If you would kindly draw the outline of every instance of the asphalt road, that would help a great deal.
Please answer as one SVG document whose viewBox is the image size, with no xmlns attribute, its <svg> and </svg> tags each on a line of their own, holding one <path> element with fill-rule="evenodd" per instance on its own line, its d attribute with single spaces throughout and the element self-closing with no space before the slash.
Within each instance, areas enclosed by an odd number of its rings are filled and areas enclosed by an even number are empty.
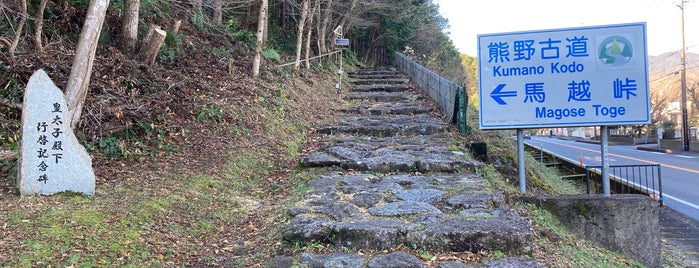
<svg viewBox="0 0 699 268">
<path fill-rule="evenodd" d="M 634 145 L 610 145 L 608 149 L 609 153 L 609 165 L 661 164 L 663 194 L 666 205 L 683 214 L 699 222 L 699 160 L 699 153 L 681 152 L 676 152 L 669 154 L 640 150 Z M 589 166 L 602 166 L 600 152 L 602 147 L 598 144 L 593 144 L 555 138 L 533 136 L 531 140 L 524 140 L 529 144 L 555 153 L 577 163 L 582 152 L 583 164 Z"/>
</svg>

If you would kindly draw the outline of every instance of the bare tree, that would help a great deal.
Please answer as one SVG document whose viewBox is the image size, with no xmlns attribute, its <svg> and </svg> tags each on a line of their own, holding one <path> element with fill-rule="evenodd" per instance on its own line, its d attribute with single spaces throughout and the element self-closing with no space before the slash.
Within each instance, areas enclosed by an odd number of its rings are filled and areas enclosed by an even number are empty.
<svg viewBox="0 0 699 268">
<path fill-rule="evenodd" d="M 309 59 L 310 55 L 310 45 L 312 37 L 312 31 L 313 27 L 312 27 L 314 15 L 318 9 L 320 4 L 320 0 L 315 0 L 314 6 L 313 7 L 308 17 L 308 28 L 306 36 L 305 53 L 306 65 L 306 69 L 310 69 L 310 63 Z"/>
<path fill-rule="evenodd" d="M 345 32 L 349 31 L 349 27 L 345 27 L 347 26 L 348 19 L 355 8 L 356 8 L 358 0 L 352 0 L 352 1 L 349 7 L 340 20 L 339 24 L 338 24 L 340 27 L 341 25 Z"/>
<path fill-rule="evenodd" d="M 17 48 L 19 41 L 20 38 L 22 34 L 24 25 L 26 21 L 28 15 L 27 10 L 27 2 L 26 0 L 22 0 L 20 1 L 22 9 L 21 18 L 18 26 L 15 32 L 15 35 L 13 40 L 8 49 L 9 51 L 9 58 L 11 61 L 14 60 L 16 48 Z"/>
<path fill-rule="evenodd" d="M 254 77 L 259 75 L 263 46 L 265 29 L 267 26 L 267 20 L 268 0 L 261 0 L 260 10 L 258 20 L 258 25 L 256 35 L 256 45 L 255 54 L 253 62 L 253 68 L 252 73 Z"/>
<path fill-rule="evenodd" d="M 299 71 L 300 67 L 301 52 L 302 48 L 304 28 L 306 23 L 309 11 L 309 4 L 310 0 L 303 0 L 301 11 L 301 16 L 298 22 L 297 40 L 296 45 L 296 54 L 294 68 L 295 71 Z"/>
<path fill-rule="evenodd" d="M 699 88 L 699 83 L 696 79 L 692 81 L 688 81 L 687 86 L 687 90 L 690 94 L 691 95 L 692 103 L 695 108 L 693 111 L 699 111 L 699 96 L 697 92 L 697 88 Z M 694 118 L 694 120 L 699 120 L 698 118 Z"/>
<path fill-rule="evenodd" d="M 223 0 L 214 0 L 213 15 L 213 21 L 214 25 L 220 25 L 222 24 L 223 10 Z"/>
<path fill-rule="evenodd" d="M 44 11 L 46 6 L 48 2 L 48 0 L 41 0 L 39 7 L 37 11 L 36 17 L 35 34 L 34 38 L 36 46 L 36 51 L 39 53 L 43 53 L 42 35 L 43 31 L 43 23 Z"/>
<path fill-rule="evenodd" d="M 324 11 L 322 17 L 323 18 L 320 27 L 318 35 L 319 42 L 320 48 L 319 46 L 320 53 L 324 53 L 328 52 L 328 50 L 326 44 L 326 39 L 328 30 L 328 26 L 331 20 L 332 14 L 332 10 L 333 0 L 327 0 L 327 3 Z"/>
<path fill-rule="evenodd" d="M 122 23 L 121 34 L 121 43 L 122 51 L 127 54 L 131 54 L 135 53 L 135 47 L 137 42 L 138 26 L 139 16 L 140 0 L 124 0 L 124 15 Z"/>
<path fill-rule="evenodd" d="M 104 21 L 107 8 L 109 4 L 109 0 L 91 0 L 89 5 L 76 50 L 72 67 L 66 88 L 66 102 L 68 106 L 67 121 L 73 129 L 77 126 L 87 94 L 93 63 L 101 29 Z"/>
<path fill-rule="evenodd" d="M 269 10 L 268 12 L 269 8 L 268 0 L 266 0 L 267 4 L 265 4 L 265 11 L 263 15 L 262 13 L 259 15 L 264 16 L 264 25 L 262 39 L 262 44 L 263 48 L 266 47 L 267 47 L 268 39 L 268 32 Z"/>
<path fill-rule="evenodd" d="M 650 92 L 651 106 L 651 117 L 652 121 L 658 123 L 662 123 L 665 119 L 663 113 L 667 107 L 668 97 L 663 95 L 658 92 Z"/>
</svg>

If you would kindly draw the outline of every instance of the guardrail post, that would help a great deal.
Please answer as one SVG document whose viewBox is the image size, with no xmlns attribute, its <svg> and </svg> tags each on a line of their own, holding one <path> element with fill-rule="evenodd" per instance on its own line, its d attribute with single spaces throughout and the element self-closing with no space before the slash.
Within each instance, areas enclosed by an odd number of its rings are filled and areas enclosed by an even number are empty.
<svg viewBox="0 0 699 268">
<path fill-rule="evenodd" d="M 590 172 L 589 167 L 586 166 L 585 168 L 586 172 L 585 182 L 586 184 L 586 189 L 588 196 L 591 192 L 590 191 Z"/>
<path fill-rule="evenodd" d="M 664 204 L 664 200 L 662 188 L 662 182 L 661 169 L 661 165 L 659 164 L 657 165 L 658 173 L 658 186 L 659 198 L 658 200 L 660 204 L 660 206 L 663 206 Z"/>
<path fill-rule="evenodd" d="M 466 122 L 466 112 L 467 114 L 465 102 L 466 102 L 466 96 L 465 89 L 464 87 L 460 87 L 457 91 L 458 100 L 459 104 L 458 105 L 458 117 L 460 129 L 461 134 L 465 134 L 467 133 Z"/>
<path fill-rule="evenodd" d="M 542 163 L 543 165 L 544 161 L 543 146 L 540 146 L 540 163 Z"/>
</svg>

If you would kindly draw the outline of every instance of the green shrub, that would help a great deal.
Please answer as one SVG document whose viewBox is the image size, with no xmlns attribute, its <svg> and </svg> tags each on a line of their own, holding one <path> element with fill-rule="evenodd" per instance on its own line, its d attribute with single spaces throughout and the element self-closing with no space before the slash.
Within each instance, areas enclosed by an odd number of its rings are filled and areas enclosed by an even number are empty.
<svg viewBox="0 0 699 268">
<path fill-rule="evenodd" d="M 267 50 L 262 51 L 262 56 L 266 59 L 273 59 L 278 62 L 280 61 L 280 57 L 279 53 L 275 50 L 271 48 L 265 49 Z"/>
<path fill-rule="evenodd" d="M 239 21 L 234 17 L 227 20 L 223 26 L 223 32 L 228 38 L 231 42 L 238 42 L 243 44 L 249 48 L 254 47 L 256 40 L 255 34 L 249 30 L 243 29 L 239 29 Z"/>
<path fill-rule="evenodd" d="M 172 30 L 166 30 L 167 34 L 163 45 L 160 50 L 159 56 L 161 61 L 174 62 L 176 58 L 176 54 L 182 52 L 182 35 L 174 33 Z"/>
<path fill-rule="evenodd" d="M 124 142 L 115 137 L 110 136 L 103 138 L 98 141 L 98 145 L 105 155 L 109 157 L 119 157 L 123 156 L 123 153 L 125 146 Z"/>
<path fill-rule="evenodd" d="M 199 112 L 197 116 L 196 117 L 197 121 L 209 123 L 219 123 L 223 122 L 223 111 L 218 107 L 212 104 L 208 107 L 201 107 Z"/>
<path fill-rule="evenodd" d="M 209 25 L 209 19 L 204 12 L 201 9 L 196 11 L 192 14 L 191 21 L 193 25 L 194 25 L 196 29 L 202 32 L 206 32 L 208 30 L 207 26 Z"/>
<path fill-rule="evenodd" d="M 350 50 L 344 50 L 343 53 L 348 62 L 353 64 L 358 65 L 359 63 L 358 57 L 357 57 L 356 53 Z"/>
</svg>

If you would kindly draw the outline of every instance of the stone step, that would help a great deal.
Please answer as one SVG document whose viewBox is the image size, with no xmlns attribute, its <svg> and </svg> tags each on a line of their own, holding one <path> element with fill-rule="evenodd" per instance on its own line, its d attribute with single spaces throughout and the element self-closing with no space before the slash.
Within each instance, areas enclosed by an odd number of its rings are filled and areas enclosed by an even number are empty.
<svg viewBox="0 0 699 268">
<path fill-rule="evenodd" d="M 410 90 L 410 85 L 406 83 L 407 84 L 375 84 L 355 85 L 352 89 L 353 92 L 401 92 Z"/>
<path fill-rule="evenodd" d="M 399 74 L 395 68 L 369 68 L 367 69 L 361 69 L 351 73 L 348 73 L 348 76 L 353 77 L 351 76 L 358 75 L 394 75 Z"/>
<path fill-rule="evenodd" d="M 329 134 L 354 134 L 381 137 L 385 137 L 399 135 L 428 135 L 442 132 L 448 129 L 448 125 L 439 118 L 425 114 L 419 114 L 414 116 L 404 115 L 397 115 L 393 116 L 381 115 L 357 116 L 353 116 L 340 120 L 334 125 L 323 127 L 318 129 L 318 133 Z"/>
<path fill-rule="evenodd" d="M 410 80 L 409 79 L 401 78 L 379 78 L 377 79 L 351 79 L 350 82 L 356 85 L 360 85 L 379 84 L 406 84 L 410 82 Z"/>
<path fill-rule="evenodd" d="M 528 220 L 522 217 L 515 211 L 505 207 L 500 196 L 490 191 L 488 182 L 481 177 L 472 173 L 413 175 L 397 175 L 381 177 L 369 174 L 333 174 L 322 176 L 309 182 L 310 188 L 304 199 L 289 211 L 293 218 L 286 227 L 284 239 L 291 242 L 299 241 L 304 243 L 321 242 L 333 245 L 358 249 L 395 250 L 403 246 L 434 252 L 477 252 L 481 250 L 495 250 L 516 254 L 528 253 L 532 250 L 528 245 L 533 238 L 533 230 Z"/>
<path fill-rule="evenodd" d="M 349 74 L 348 77 L 355 79 L 398 79 L 403 78 L 403 76 L 397 73 L 395 74 Z"/>
<path fill-rule="evenodd" d="M 369 100 L 379 102 L 395 102 L 406 101 L 419 100 L 424 98 L 420 95 L 416 95 L 404 92 L 352 92 L 343 97 L 348 100 Z"/>
<path fill-rule="evenodd" d="M 400 114 L 404 115 L 425 114 L 433 112 L 431 108 L 426 107 L 417 103 L 411 102 L 397 102 L 393 103 L 383 102 L 362 102 L 351 108 L 340 109 L 340 111 L 346 113 L 366 115 L 396 115 Z"/>
<path fill-rule="evenodd" d="M 365 267 L 370 268 L 402 267 L 423 268 L 431 267 L 448 268 L 463 268 L 467 267 L 482 268 L 494 268 L 498 267 L 519 268 L 541 268 L 543 266 L 530 259 L 509 257 L 491 261 L 487 263 L 475 265 L 471 263 L 467 264 L 459 261 L 452 260 L 423 262 L 420 258 L 405 251 L 397 251 L 388 253 L 382 253 L 367 257 L 366 254 L 355 254 L 341 253 L 321 254 L 303 253 L 297 259 L 293 256 L 276 256 L 270 262 L 270 268 L 312 267 L 334 267 L 361 268 Z"/>
<path fill-rule="evenodd" d="M 417 171 L 422 172 L 458 172 L 473 171 L 482 166 L 481 162 L 468 159 L 463 152 L 449 150 L 446 144 L 433 144 L 425 145 L 426 140 L 431 140 L 431 138 L 422 136 L 414 139 L 407 139 L 398 141 L 392 138 L 361 137 L 347 136 L 339 139 L 323 148 L 304 157 L 300 161 L 301 165 L 307 167 L 341 167 L 345 169 L 359 171 L 369 171 L 384 173 L 400 171 L 405 172 Z"/>
</svg>

